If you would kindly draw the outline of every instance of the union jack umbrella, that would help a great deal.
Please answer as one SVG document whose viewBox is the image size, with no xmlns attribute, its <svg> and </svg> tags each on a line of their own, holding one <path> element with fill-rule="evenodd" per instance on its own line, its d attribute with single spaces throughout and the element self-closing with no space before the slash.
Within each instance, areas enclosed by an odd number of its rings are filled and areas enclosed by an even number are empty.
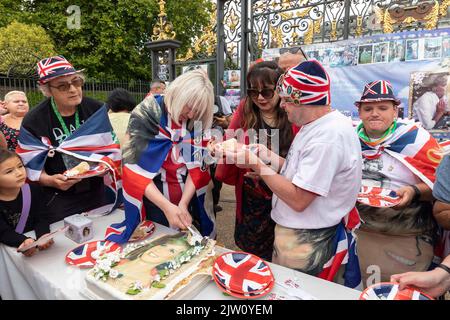
<svg viewBox="0 0 450 320">
<path fill-rule="evenodd" d="M 244 294 L 247 293 L 262 291 L 269 286 L 274 279 L 271 269 L 263 260 L 254 255 L 242 252 L 230 252 L 222 255 L 217 258 L 214 264 L 213 272 L 219 282 L 226 288 L 236 293 Z"/>
<path fill-rule="evenodd" d="M 403 290 L 399 290 L 399 285 L 394 283 L 379 283 L 369 287 L 363 291 L 360 297 L 360 300 L 434 300 L 431 297 L 417 290 L 410 288 L 406 288 Z"/>
<path fill-rule="evenodd" d="M 77 247 L 71 251 L 66 255 L 65 261 L 70 265 L 77 266 L 81 268 L 90 268 L 95 266 L 96 260 L 100 255 L 118 250 L 121 252 L 122 248 L 117 244 L 113 242 L 107 241 L 99 240 L 95 241 L 89 242 Z"/>
<path fill-rule="evenodd" d="M 373 207 L 391 207 L 397 205 L 401 200 L 399 196 L 393 190 L 376 187 L 372 187 L 362 186 L 360 193 L 358 195 L 357 201 L 365 205 Z"/>
</svg>

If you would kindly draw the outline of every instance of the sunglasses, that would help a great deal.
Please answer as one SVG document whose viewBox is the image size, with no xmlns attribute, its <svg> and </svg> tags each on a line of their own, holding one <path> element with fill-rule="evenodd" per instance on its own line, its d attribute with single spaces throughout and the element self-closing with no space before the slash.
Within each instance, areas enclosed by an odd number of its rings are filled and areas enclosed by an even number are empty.
<svg viewBox="0 0 450 320">
<path fill-rule="evenodd" d="M 77 88 L 82 86 L 84 84 L 84 80 L 81 78 L 76 78 L 69 82 L 62 83 L 56 86 L 49 86 L 63 92 L 71 90 L 70 89 L 71 85 L 72 85 Z"/>
<path fill-rule="evenodd" d="M 305 59 L 307 58 L 306 54 L 304 52 L 301 48 L 302 47 L 292 47 L 290 48 L 280 48 L 279 51 L 280 55 L 288 52 L 292 54 L 297 54 L 299 51 L 305 58 Z"/>
<path fill-rule="evenodd" d="M 259 90 L 250 88 L 248 89 L 247 90 L 247 95 L 252 98 L 255 99 L 261 94 L 261 96 L 265 99 L 272 99 L 275 93 L 275 89 L 265 88 L 261 90 Z"/>
</svg>

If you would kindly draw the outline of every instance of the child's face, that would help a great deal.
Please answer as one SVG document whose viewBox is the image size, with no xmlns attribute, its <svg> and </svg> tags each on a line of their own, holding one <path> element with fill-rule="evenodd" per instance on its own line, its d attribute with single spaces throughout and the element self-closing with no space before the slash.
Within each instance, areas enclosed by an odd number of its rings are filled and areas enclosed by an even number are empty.
<svg viewBox="0 0 450 320">
<path fill-rule="evenodd" d="M 26 171 L 21 161 L 18 157 L 13 157 L 6 160 L 0 164 L 0 188 L 11 189 L 16 188 L 20 188 L 25 183 L 26 177 Z"/>
</svg>

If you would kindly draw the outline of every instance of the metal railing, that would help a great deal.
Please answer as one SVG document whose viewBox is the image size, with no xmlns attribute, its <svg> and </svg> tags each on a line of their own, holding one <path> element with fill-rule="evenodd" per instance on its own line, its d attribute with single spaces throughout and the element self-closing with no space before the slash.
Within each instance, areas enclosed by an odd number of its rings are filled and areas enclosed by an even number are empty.
<svg viewBox="0 0 450 320">
<path fill-rule="evenodd" d="M 140 80 L 118 81 L 109 81 L 89 80 L 88 78 L 83 87 L 83 95 L 101 101 L 105 102 L 109 93 L 116 88 L 123 88 L 127 90 L 132 94 L 136 101 L 138 103 L 144 99 L 146 95 L 150 90 L 150 82 Z M 31 108 L 35 106 L 45 98 L 39 89 L 36 80 L 32 79 L 22 78 L 0 77 L 0 99 L 3 99 L 4 95 L 10 91 L 16 90 L 23 91 L 26 93 L 30 107 Z"/>
</svg>

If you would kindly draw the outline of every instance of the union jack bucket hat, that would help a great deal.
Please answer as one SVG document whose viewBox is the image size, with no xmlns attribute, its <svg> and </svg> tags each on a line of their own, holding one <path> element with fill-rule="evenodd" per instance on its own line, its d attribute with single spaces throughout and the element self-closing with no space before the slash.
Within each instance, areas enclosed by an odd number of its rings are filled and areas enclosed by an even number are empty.
<svg viewBox="0 0 450 320">
<path fill-rule="evenodd" d="M 84 69 L 80 70 L 76 70 L 72 65 L 66 58 L 61 55 L 58 55 L 40 60 L 37 65 L 37 70 L 39 78 L 38 82 L 41 84 L 44 84 L 58 77 L 70 75 L 82 72 L 84 71 Z"/>
<path fill-rule="evenodd" d="M 330 88 L 330 80 L 329 76 L 321 64 L 316 60 L 313 59 L 302 62 L 296 66 L 291 68 L 280 77 L 277 84 L 277 92 L 282 97 L 290 98 L 295 104 L 304 105 L 315 105 L 319 106 L 330 105 L 331 101 Z"/>
<path fill-rule="evenodd" d="M 385 80 L 376 80 L 366 84 L 364 88 L 363 93 L 360 100 L 355 102 L 355 106 L 359 107 L 362 102 L 374 102 L 385 101 L 390 100 L 388 101 L 393 101 L 396 106 L 400 105 L 401 101 L 395 97 L 392 85 L 389 81 Z"/>
</svg>

